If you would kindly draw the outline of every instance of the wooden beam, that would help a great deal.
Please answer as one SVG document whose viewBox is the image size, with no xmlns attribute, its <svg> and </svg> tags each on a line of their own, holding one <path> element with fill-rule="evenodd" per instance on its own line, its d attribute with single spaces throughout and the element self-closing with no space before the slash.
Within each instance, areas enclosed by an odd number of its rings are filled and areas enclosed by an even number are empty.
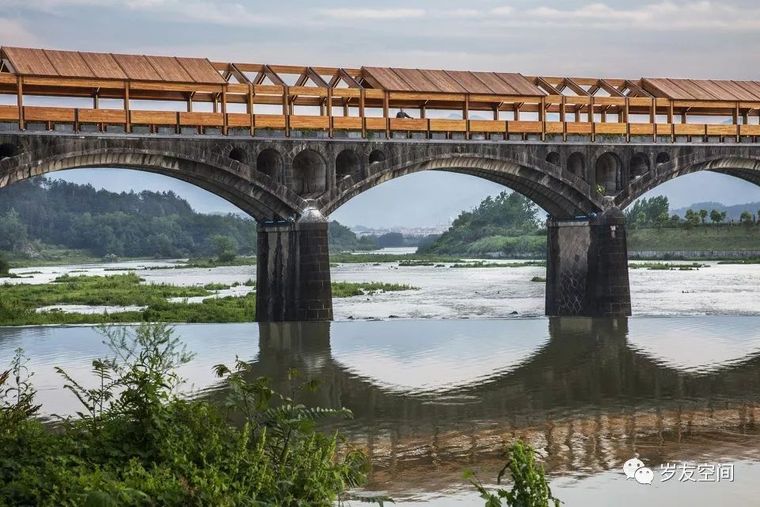
<svg viewBox="0 0 760 507">
<path fill-rule="evenodd" d="M 23 77 L 18 75 L 17 82 L 17 101 L 19 124 L 19 130 L 25 130 L 24 105 L 23 94 L 24 96 Z"/>
<path fill-rule="evenodd" d="M 124 95 L 124 105 L 123 103 L 124 108 L 126 121 L 125 124 L 125 133 L 131 133 L 130 108 L 130 86 L 129 81 L 125 82 Z"/>
</svg>

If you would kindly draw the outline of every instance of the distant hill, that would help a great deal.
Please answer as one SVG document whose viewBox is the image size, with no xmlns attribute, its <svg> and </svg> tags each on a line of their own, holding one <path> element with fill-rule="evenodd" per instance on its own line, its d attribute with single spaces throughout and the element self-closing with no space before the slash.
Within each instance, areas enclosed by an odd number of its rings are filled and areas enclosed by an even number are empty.
<svg viewBox="0 0 760 507">
<path fill-rule="evenodd" d="M 683 217 L 688 209 L 691 209 L 697 211 L 701 209 L 707 210 L 708 212 L 714 209 L 721 211 L 725 211 L 727 214 L 726 220 L 734 220 L 738 221 L 742 212 L 744 211 L 748 211 L 754 215 L 760 211 L 760 202 L 753 202 L 728 206 L 718 202 L 698 202 L 685 207 L 670 210 L 670 214 L 676 214 Z"/>
</svg>

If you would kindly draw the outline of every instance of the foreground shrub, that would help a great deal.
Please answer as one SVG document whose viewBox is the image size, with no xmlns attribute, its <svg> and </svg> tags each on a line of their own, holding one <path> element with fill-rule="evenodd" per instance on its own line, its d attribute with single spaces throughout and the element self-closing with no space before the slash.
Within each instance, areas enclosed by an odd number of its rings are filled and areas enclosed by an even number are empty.
<svg viewBox="0 0 760 507">
<path fill-rule="evenodd" d="M 366 478 L 367 460 L 361 452 L 350 451 L 341 460 L 337 456 L 338 435 L 324 435 L 315 429 L 315 420 L 330 416 L 351 416 L 347 410 L 310 409 L 270 389 L 265 378 L 251 379 L 251 366 L 239 360 L 232 369 L 218 364 L 215 372 L 229 383 L 228 395 L 222 408 L 205 401 L 181 399 L 176 392 L 181 380 L 175 370 L 192 358 L 166 325 L 144 325 L 134 329 L 106 330 L 106 342 L 113 355 L 92 362 L 97 385 L 90 389 L 60 369 L 67 388 L 76 395 L 82 407 L 76 418 L 63 419 L 51 429 L 32 417 L 38 412 L 26 365 L 19 352 L 9 371 L 0 375 L 0 505 L 83 505 L 94 506 L 137 505 L 294 506 L 331 505 L 349 488 L 357 485 Z M 312 384 L 294 385 L 295 394 Z M 240 425 L 231 423 L 233 416 L 242 417 Z"/>
<path fill-rule="evenodd" d="M 471 473 L 467 474 L 472 483 L 486 502 L 486 507 L 501 507 L 505 505 L 509 507 L 549 507 L 553 505 L 559 507 L 561 501 L 553 496 L 542 466 L 536 463 L 534 449 L 528 444 L 519 440 L 509 448 L 507 463 L 497 476 L 497 484 L 501 484 L 501 480 L 509 470 L 513 485 L 511 490 L 500 488 L 494 491 L 489 491 Z"/>
</svg>

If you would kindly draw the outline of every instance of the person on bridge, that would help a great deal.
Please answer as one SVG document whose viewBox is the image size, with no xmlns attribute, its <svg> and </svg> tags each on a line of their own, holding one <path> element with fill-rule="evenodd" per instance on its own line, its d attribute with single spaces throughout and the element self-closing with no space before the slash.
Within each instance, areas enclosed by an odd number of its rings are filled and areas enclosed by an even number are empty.
<svg viewBox="0 0 760 507">
<path fill-rule="evenodd" d="M 401 108 L 399 112 L 396 114 L 396 118 L 403 118 L 410 119 L 413 117 L 411 116 L 405 112 L 403 108 Z"/>
</svg>

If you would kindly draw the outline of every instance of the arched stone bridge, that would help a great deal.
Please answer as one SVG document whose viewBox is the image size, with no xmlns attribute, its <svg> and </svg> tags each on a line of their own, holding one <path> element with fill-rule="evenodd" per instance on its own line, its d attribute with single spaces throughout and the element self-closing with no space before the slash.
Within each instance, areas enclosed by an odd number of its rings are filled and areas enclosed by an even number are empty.
<svg viewBox="0 0 760 507">
<path fill-rule="evenodd" d="M 356 139 L 237 138 L 229 136 L 90 134 L 10 132 L 0 134 L 0 187 L 58 170 L 102 167 L 139 169 L 187 181 L 222 197 L 252 216 L 259 224 L 257 283 L 257 316 L 259 320 L 329 320 L 332 316 L 326 217 L 350 199 L 382 183 L 404 175 L 427 170 L 450 171 L 484 178 L 518 191 L 546 210 L 550 214 L 546 311 L 551 315 L 611 315 L 630 314 L 624 219 L 620 210 L 648 191 L 677 176 L 703 170 L 726 173 L 754 183 L 760 182 L 760 145 L 732 143 L 631 143 L 622 138 L 609 138 L 608 142 L 474 141 L 399 139 L 372 140 Z"/>
</svg>

